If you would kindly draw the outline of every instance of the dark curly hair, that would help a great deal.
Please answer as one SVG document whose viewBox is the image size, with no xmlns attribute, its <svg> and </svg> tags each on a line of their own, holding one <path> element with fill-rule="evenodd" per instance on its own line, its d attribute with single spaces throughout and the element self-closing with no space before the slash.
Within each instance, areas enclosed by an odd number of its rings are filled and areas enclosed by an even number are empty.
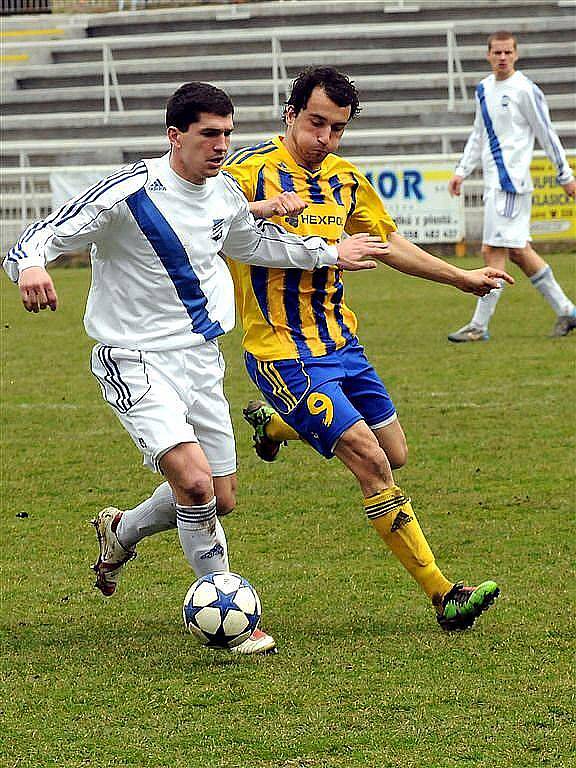
<svg viewBox="0 0 576 768">
<path fill-rule="evenodd" d="M 201 82 L 189 82 L 178 88 L 168 100 L 166 108 L 166 128 L 173 126 L 184 132 L 188 130 L 191 123 L 198 122 L 200 113 L 206 113 L 215 114 L 222 117 L 234 114 L 234 106 L 226 93 L 220 89 L 210 84 Z"/>
<path fill-rule="evenodd" d="M 286 114 L 286 108 L 291 105 L 296 115 L 306 107 L 311 94 L 315 87 L 321 86 L 332 101 L 340 107 L 351 107 L 350 119 L 356 117 L 360 111 L 358 92 L 354 84 L 347 76 L 330 66 L 307 67 L 293 81 L 290 95 L 284 106 L 284 119 Z"/>
</svg>

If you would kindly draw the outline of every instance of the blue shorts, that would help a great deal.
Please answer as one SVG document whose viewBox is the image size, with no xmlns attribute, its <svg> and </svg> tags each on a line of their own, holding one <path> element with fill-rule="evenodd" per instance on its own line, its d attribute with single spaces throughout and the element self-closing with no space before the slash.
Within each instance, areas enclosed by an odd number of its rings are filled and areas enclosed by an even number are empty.
<svg viewBox="0 0 576 768">
<path fill-rule="evenodd" d="M 267 400 L 289 425 L 325 457 L 331 458 L 337 441 L 348 428 L 362 419 L 373 429 L 385 426 L 396 419 L 395 407 L 382 381 L 366 357 L 362 346 L 355 340 L 342 348 L 324 356 L 307 359 L 261 361 L 245 351 L 245 362 L 249 375 Z"/>
</svg>

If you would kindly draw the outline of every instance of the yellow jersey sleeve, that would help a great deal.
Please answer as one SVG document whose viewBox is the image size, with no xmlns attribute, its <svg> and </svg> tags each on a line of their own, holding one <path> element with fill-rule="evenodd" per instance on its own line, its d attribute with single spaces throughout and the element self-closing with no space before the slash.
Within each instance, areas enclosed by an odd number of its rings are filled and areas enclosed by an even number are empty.
<svg viewBox="0 0 576 768">
<path fill-rule="evenodd" d="M 229 173 L 237 181 L 248 200 L 250 202 L 255 199 L 256 175 L 254 172 L 254 167 L 249 164 L 244 165 L 232 165 L 225 167 L 225 172 Z"/>
<path fill-rule="evenodd" d="M 353 175 L 358 185 L 355 191 L 355 204 L 349 213 L 345 229 L 349 235 L 365 232 L 378 236 L 385 241 L 391 232 L 397 231 L 397 227 L 394 221 L 386 209 L 377 193 L 364 175 L 358 172 Z"/>
</svg>

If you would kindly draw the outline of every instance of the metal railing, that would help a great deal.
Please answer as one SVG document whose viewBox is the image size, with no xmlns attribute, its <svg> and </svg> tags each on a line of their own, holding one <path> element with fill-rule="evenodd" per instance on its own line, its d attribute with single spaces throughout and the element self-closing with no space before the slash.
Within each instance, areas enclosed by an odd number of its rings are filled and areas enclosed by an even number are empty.
<svg viewBox="0 0 576 768">
<path fill-rule="evenodd" d="M 35 51 L 53 53 L 69 49 L 73 45 L 75 51 L 100 51 L 104 87 L 103 100 L 103 122 L 107 124 L 112 108 L 112 93 L 119 112 L 124 110 L 121 88 L 113 54 L 114 49 L 175 45 L 181 44 L 192 45 L 196 42 L 238 43 L 240 41 L 269 43 L 271 52 L 272 108 L 277 115 L 281 93 L 287 91 L 289 83 L 282 42 L 292 40 L 315 40 L 319 31 L 306 28 L 275 28 L 267 30 L 238 30 L 234 32 L 219 32 L 217 37 L 210 33 L 168 33 L 153 35 L 138 35 L 118 37 L 86 38 L 75 40 L 46 40 L 27 43 L 27 51 L 32 59 Z M 456 91 L 459 86 L 462 103 L 468 101 L 463 70 L 456 38 L 456 27 L 455 23 L 430 22 L 412 24 L 411 33 L 444 33 L 446 37 L 446 72 L 448 87 L 447 109 L 452 112 L 457 105 Z M 405 32 L 405 25 L 393 24 L 351 25 L 345 30 L 338 28 L 329 28 L 329 32 L 335 41 L 335 49 L 339 39 L 365 39 L 369 34 L 386 39 L 387 34 Z M 7 43 L 3 46 L 6 52 L 19 49 L 19 43 Z M 58 65 L 54 64 L 56 73 Z"/>
<path fill-rule="evenodd" d="M 103 42 L 102 48 L 103 84 L 104 82 L 104 100 L 103 121 L 106 125 L 109 121 L 111 110 L 111 101 L 110 84 L 112 86 L 116 103 L 117 111 L 121 112 L 125 111 L 112 52 L 109 44 Z"/>
</svg>

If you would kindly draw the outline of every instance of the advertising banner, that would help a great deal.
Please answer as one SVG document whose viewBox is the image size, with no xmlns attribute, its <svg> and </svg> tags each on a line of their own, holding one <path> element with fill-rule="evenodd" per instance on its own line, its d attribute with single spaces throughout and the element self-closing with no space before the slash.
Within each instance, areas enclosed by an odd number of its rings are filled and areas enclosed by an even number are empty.
<svg viewBox="0 0 576 768">
<path fill-rule="evenodd" d="M 531 227 L 531 235 L 534 240 L 555 240 L 576 239 L 576 204 L 574 199 L 568 197 L 562 188 L 557 184 L 555 168 L 547 158 L 537 158 L 532 161 L 531 171 L 534 187 L 532 202 Z M 568 158 L 572 170 L 576 173 L 576 156 Z"/>
<path fill-rule="evenodd" d="M 464 236 L 464 196 L 450 197 L 446 186 L 453 173 L 453 163 L 415 159 L 414 161 L 358 164 L 360 169 L 364 172 L 394 219 L 401 233 L 409 240 L 421 243 L 450 243 L 460 241 Z"/>
</svg>

